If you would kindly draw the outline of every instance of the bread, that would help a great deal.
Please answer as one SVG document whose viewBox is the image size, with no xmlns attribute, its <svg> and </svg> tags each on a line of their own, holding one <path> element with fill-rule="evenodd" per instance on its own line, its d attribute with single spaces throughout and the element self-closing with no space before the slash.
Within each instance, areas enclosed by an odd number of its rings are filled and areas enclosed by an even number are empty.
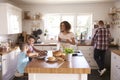
<svg viewBox="0 0 120 80">
<path fill-rule="evenodd" d="M 61 56 L 62 52 L 58 51 L 54 51 L 56 52 L 53 52 L 53 56 L 57 57 Z"/>
<path fill-rule="evenodd" d="M 59 57 L 57 57 L 57 60 L 60 61 L 65 61 L 63 58 Z"/>
<path fill-rule="evenodd" d="M 48 59 L 47 57 L 48 61 L 56 61 L 56 58 L 54 57 L 48 57 Z"/>
<path fill-rule="evenodd" d="M 61 58 L 65 59 L 66 57 L 66 55 L 61 55 Z"/>
</svg>

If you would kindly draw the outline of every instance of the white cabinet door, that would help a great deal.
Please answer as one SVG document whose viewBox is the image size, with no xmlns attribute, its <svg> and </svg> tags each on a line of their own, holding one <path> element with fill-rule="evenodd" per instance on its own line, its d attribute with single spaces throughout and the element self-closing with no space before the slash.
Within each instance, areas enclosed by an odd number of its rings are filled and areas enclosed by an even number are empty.
<svg viewBox="0 0 120 80">
<path fill-rule="evenodd" d="M 21 9 L 18 8 L 10 4 L 4 3 L 0 3 L 0 12 L 1 10 L 0 17 L 1 18 L 0 22 L 3 22 L 1 23 L 0 24 L 0 31 L 1 29 L 0 34 L 10 34 L 21 33 L 22 32 L 21 28 L 22 30 L 22 22 L 21 24 L 22 20 L 21 22 L 22 18 L 22 13 Z M 3 28 L 4 26 L 4 30 Z"/>
<path fill-rule="evenodd" d="M 57 50 L 57 46 L 51 46 L 51 50 Z"/>
<path fill-rule="evenodd" d="M 39 50 L 43 50 L 43 47 L 41 46 L 34 46 L 35 48 Z"/>
<path fill-rule="evenodd" d="M 92 69 L 97 69 L 98 67 L 94 59 L 94 55 L 93 57 L 94 53 L 93 50 L 94 50 L 93 46 L 78 46 L 78 50 L 81 50 L 84 56 Z"/>
<path fill-rule="evenodd" d="M 120 79 L 120 73 L 119 75 L 120 69 L 120 56 L 112 52 L 111 59 L 111 80 L 116 80 Z"/>
<path fill-rule="evenodd" d="M 16 63 L 16 59 L 15 52 L 16 54 L 15 50 L 9 53 L 10 62 L 9 66 L 10 64 L 10 68 L 9 72 L 11 73 L 10 76 L 13 77 L 15 73 L 17 64 Z"/>
<path fill-rule="evenodd" d="M 56 50 L 57 48 L 57 46 L 33 46 L 37 49 L 42 50 Z"/>
<path fill-rule="evenodd" d="M 43 48 L 42 46 L 43 50 L 52 50 L 51 46 L 43 46 Z"/>
<path fill-rule="evenodd" d="M 17 49 L 7 54 L 2 55 L 2 80 L 8 80 L 12 77 L 13 77 L 16 71 L 17 65 L 18 53 L 19 55 L 20 51 L 18 47 Z"/>
<path fill-rule="evenodd" d="M 12 6 L 10 8 L 9 6 L 7 11 L 8 15 L 8 32 L 9 34 L 20 33 L 21 31 L 22 26 L 21 19 L 22 21 L 21 16 L 22 18 L 21 10 L 19 10 L 19 9 Z M 14 22 L 14 23 L 13 24 L 13 22 Z"/>
<path fill-rule="evenodd" d="M 2 56 L 2 80 L 9 80 L 10 78 L 10 73 L 11 75 L 10 70 L 10 63 L 9 54 L 6 54 Z"/>
</svg>

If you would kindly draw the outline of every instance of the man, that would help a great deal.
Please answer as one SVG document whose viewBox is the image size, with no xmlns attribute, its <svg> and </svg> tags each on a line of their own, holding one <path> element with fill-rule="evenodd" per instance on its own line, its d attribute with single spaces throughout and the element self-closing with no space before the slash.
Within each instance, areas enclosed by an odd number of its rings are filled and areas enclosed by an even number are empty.
<svg viewBox="0 0 120 80">
<path fill-rule="evenodd" d="M 110 37 L 111 36 L 108 28 L 105 28 L 104 22 L 101 20 L 98 22 L 99 27 L 96 31 L 94 35 L 92 41 L 92 45 L 93 43 L 95 48 L 94 51 L 94 58 L 99 68 L 98 72 L 100 73 L 100 77 L 101 76 L 106 72 L 106 68 L 104 66 L 105 60 L 104 62 L 105 58 L 105 53 L 108 48 L 108 45 L 109 41 L 108 41 Z"/>
</svg>

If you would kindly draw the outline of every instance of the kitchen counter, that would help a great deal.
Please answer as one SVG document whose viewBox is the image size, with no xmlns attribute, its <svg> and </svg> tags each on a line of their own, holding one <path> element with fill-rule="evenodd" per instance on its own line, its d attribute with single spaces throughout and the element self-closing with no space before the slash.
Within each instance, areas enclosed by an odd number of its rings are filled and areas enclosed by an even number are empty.
<svg viewBox="0 0 120 80">
<path fill-rule="evenodd" d="M 7 51 L 1 51 L 0 54 L 1 55 L 7 54 L 19 48 L 17 45 L 16 47 L 12 48 Z"/>
<path fill-rule="evenodd" d="M 78 43 L 77 46 L 93 46 L 90 44 L 82 44 Z"/>
<path fill-rule="evenodd" d="M 33 45 L 35 46 L 57 46 L 57 43 L 37 43 L 35 44 Z M 93 46 L 89 44 L 90 45 L 84 44 L 82 44 L 78 43 L 77 46 Z"/>
<path fill-rule="evenodd" d="M 88 64 L 85 58 L 83 57 L 85 56 L 76 56 L 78 57 L 74 57 L 73 56 L 72 61 L 68 61 L 60 62 L 62 61 L 52 62 L 45 62 L 44 60 L 40 60 L 34 59 L 28 64 L 25 70 L 25 72 L 29 74 L 29 80 L 41 80 L 39 79 L 44 80 L 44 79 L 46 80 L 50 80 L 49 78 L 45 77 L 46 75 L 53 76 L 51 79 L 55 80 L 56 78 L 54 77 L 57 77 L 57 80 L 66 80 L 66 78 L 62 79 L 64 78 L 60 77 L 60 75 L 67 76 L 69 76 L 68 79 L 71 80 L 73 79 L 73 76 L 79 76 L 75 78 L 77 79 L 75 80 L 87 80 L 87 74 L 90 74 L 91 73 L 91 69 Z"/>
<path fill-rule="evenodd" d="M 60 62 L 62 61 L 54 62 L 46 62 L 43 60 L 39 60 L 35 59 L 27 65 L 27 66 L 25 70 L 26 73 L 75 73 L 84 74 L 82 73 L 90 74 L 90 68 L 87 62 L 83 56 L 81 57 L 77 57 L 75 58 L 76 60 L 70 62 L 68 61 Z"/>
<path fill-rule="evenodd" d="M 34 46 L 57 46 L 57 43 L 35 43 Z"/>
<path fill-rule="evenodd" d="M 120 56 L 120 50 L 113 50 L 111 51 Z"/>
</svg>

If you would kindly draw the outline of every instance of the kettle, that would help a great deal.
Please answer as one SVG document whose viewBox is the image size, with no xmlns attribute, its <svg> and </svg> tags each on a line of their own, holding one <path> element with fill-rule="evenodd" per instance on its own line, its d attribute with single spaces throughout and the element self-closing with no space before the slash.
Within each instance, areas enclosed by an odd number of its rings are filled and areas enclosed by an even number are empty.
<svg viewBox="0 0 120 80">
<path fill-rule="evenodd" d="M 41 43 L 41 39 L 39 39 L 41 38 L 37 39 L 37 43 Z"/>
</svg>

